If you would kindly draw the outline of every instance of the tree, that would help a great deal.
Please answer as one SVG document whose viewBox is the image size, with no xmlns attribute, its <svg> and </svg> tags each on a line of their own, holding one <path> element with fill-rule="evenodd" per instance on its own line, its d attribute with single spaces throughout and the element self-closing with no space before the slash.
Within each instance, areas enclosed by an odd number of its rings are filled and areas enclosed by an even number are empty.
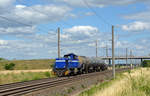
<svg viewBox="0 0 150 96">
<path fill-rule="evenodd" d="M 2 60 L 6 60 L 4 58 L 0 58 L 0 62 Z"/>
<path fill-rule="evenodd" d="M 150 60 L 144 60 L 142 63 L 142 67 L 150 67 Z"/>
<path fill-rule="evenodd" d="M 5 64 L 5 69 L 8 70 L 14 70 L 15 64 L 13 63 L 9 63 L 11 64 Z"/>
</svg>

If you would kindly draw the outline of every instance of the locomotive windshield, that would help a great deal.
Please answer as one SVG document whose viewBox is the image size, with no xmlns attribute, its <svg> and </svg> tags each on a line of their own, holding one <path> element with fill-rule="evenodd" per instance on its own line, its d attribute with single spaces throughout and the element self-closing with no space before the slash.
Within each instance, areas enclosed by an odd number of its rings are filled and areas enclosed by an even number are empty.
<svg viewBox="0 0 150 96">
<path fill-rule="evenodd" d="M 72 53 L 66 55 L 64 55 L 64 58 L 72 59 L 77 60 L 78 58 L 78 56 Z"/>
</svg>

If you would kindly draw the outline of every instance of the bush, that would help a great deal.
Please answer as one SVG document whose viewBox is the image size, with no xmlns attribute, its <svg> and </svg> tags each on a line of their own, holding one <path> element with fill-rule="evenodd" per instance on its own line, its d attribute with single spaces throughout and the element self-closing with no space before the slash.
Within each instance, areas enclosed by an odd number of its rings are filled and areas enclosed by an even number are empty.
<svg viewBox="0 0 150 96">
<path fill-rule="evenodd" d="M 142 63 L 142 67 L 150 67 L 150 60 L 144 60 Z"/>
<path fill-rule="evenodd" d="M 46 72 L 44 73 L 46 77 L 51 77 L 51 76 L 50 72 Z"/>
<path fill-rule="evenodd" d="M 14 70 L 15 64 L 13 63 L 9 63 L 11 64 L 5 64 L 5 69 L 8 70 Z"/>
<path fill-rule="evenodd" d="M 4 58 L 0 58 L 0 61 L 5 60 Z"/>
<path fill-rule="evenodd" d="M 51 63 L 50 68 L 53 68 L 54 66 L 54 64 L 52 64 Z"/>
</svg>

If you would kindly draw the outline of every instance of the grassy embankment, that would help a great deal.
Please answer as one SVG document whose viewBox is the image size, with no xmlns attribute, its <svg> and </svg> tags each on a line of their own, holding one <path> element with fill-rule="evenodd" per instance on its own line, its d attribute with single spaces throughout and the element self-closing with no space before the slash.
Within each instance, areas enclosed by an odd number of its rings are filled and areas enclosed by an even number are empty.
<svg viewBox="0 0 150 96">
<path fill-rule="evenodd" d="M 150 96 L 150 68 L 138 68 L 140 69 L 135 69 L 131 71 L 126 72 L 118 74 L 117 75 L 116 79 L 114 80 L 107 81 L 103 83 L 99 84 L 96 85 L 92 87 L 92 88 L 81 93 L 79 96 Z"/>
<path fill-rule="evenodd" d="M 25 81 L 36 80 L 44 78 L 47 78 L 54 77 L 54 75 L 52 75 L 50 71 L 46 71 L 48 72 L 27 72 L 15 73 L 1 74 L 0 75 L 0 84 L 5 84 L 17 82 L 21 82 Z"/>
<path fill-rule="evenodd" d="M 33 80 L 35 80 L 44 78 L 55 77 L 51 74 L 50 70 L 49 70 L 45 72 L 41 72 L 41 71 L 39 72 L 38 70 L 45 69 L 51 69 L 52 65 L 54 62 L 54 60 L 52 59 L 47 59 L 43 60 L 21 60 L 5 61 L 7 60 L 0 61 L 0 84 L 4 84 L 18 82 Z M 12 70 L 7 73 L 7 71 L 5 71 L 5 64 L 9 64 L 10 63 L 14 63 L 15 65 L 14 70 Z M 21 70 L 36 70 L 34 69 L 39 69 L 36 71 L 38 72 L 22 72 Z M 20 70 L 19 72 L 16 72 L 16 70 Z"/>
<path fill-rule="evenodd" d="M 15 70 L 26 70 L 41 69 L 50 69 L 52 64 L 54 63 L 54 59 L 46 59 L 44 60 L 19 60 L 5 61 L 0 61 L 0 71 L 5 70 L 4 66 L 6 65 L 4 64 L 14 63 L 15 65 L 14 71 Z"/>
</svg>

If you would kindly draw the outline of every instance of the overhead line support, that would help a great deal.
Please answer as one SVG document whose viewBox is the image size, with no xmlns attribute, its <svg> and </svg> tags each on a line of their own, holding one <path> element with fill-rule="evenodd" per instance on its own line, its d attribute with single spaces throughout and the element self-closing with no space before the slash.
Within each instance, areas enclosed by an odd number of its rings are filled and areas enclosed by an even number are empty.
<svg viewBox="0 0 150 96">
<path fill-rule="evenodd" d="M 113 77 L 115 80 L 115 63 L 114 60 L 115 62 L 114 51 L 114 26 L 112 24 L 112 65 Z"/>
</svg>

